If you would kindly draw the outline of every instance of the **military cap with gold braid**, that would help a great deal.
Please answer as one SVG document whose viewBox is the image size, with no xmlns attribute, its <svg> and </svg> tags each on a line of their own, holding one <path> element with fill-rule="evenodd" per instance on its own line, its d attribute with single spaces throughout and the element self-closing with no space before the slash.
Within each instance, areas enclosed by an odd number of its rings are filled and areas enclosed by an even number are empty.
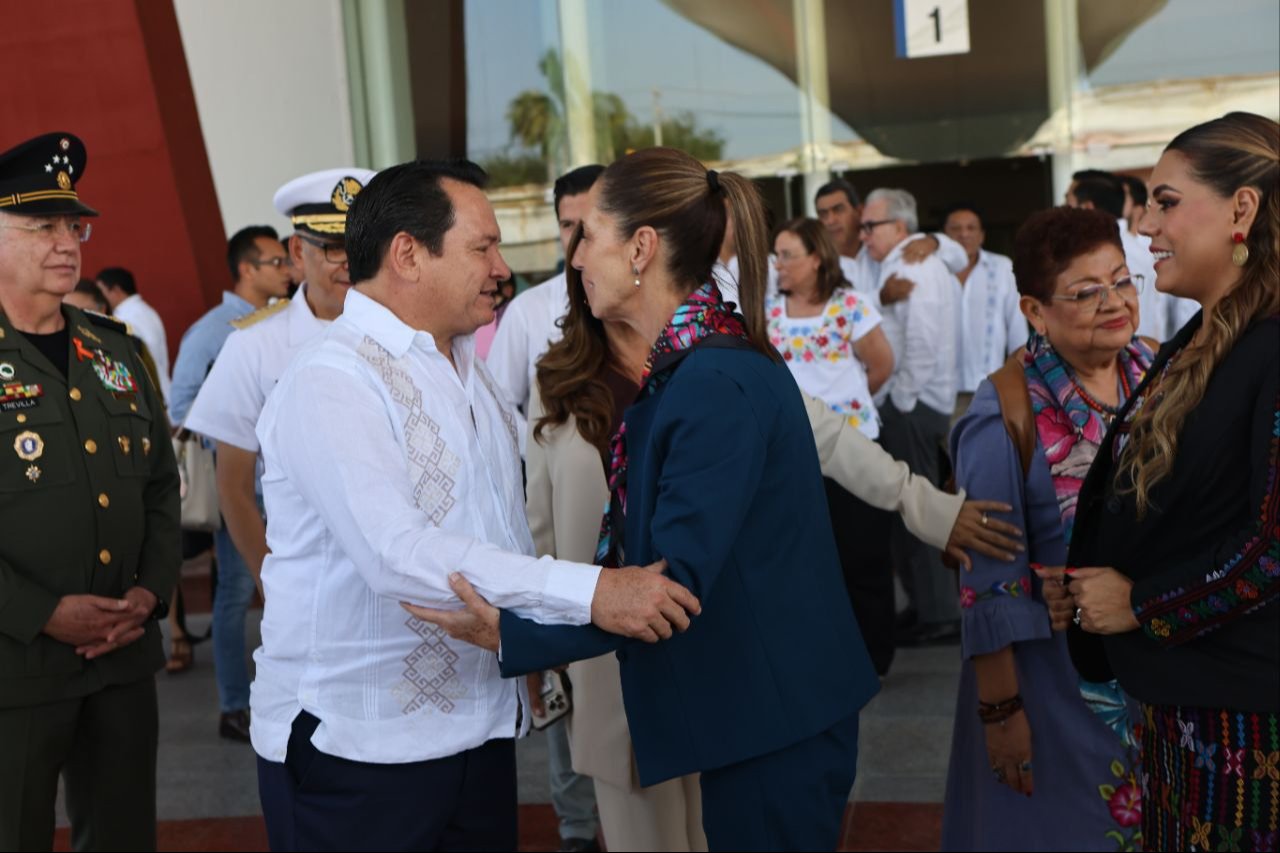
<svg viewBox="0 0 1280 853">
<path fill-rule="evenodd" d="M 291 218 L 295 230 L 337 243 L 344 237 L 347 213 L 356 196 L 372 178 L 376 172 L 366 169 L 351 167 L 325 170 L 304 175 L 287 183 L 276 192 L 273 203 L 278 212 Z"/>
<path fill-rule="evenodd" d="M 36 216 L 70 215 L 75 216 L 97 216 L 98 212 L 80 202 L 74 187 L 84 173 L 87 156 L 84 143 L 71 133 L 48 133 L 29 140 L 0 155 L 0 213 Z"/>
</svg>

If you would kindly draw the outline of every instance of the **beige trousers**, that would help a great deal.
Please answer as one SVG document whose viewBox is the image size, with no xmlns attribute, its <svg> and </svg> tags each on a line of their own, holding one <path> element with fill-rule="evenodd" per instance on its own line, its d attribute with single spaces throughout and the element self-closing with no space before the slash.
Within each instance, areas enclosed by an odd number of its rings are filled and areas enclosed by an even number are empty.
<svg viewBox="0 0 1280 853">
<path fill-rule="evenodd" d="M 627 790 L 598 779 L 594 780 L 601 830 L 609 853 L 624 853 L 628 851 L 671 851 L 675 853 L 702 853 L 709 850 L 703 828 L 699 774 L 692 774 L 643 789 Z"/>
</svg>

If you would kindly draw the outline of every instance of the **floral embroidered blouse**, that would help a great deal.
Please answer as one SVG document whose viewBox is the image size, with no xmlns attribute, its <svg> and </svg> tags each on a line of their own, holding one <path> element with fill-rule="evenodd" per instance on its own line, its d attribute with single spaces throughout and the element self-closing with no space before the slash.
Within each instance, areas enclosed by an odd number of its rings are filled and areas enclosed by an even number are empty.
<svg viewBox="0 0 1280 853">
<path fill-rule="evenodd" d="M 777 294 L 770 297 L 766 309 L 770 341 L 782 355 L 800 388 L 806 393 L 822 400 L 871 439 L 879 436 L 879 419 L 868 384 L 866 371 L 853 348 L 856 342 L 881 324 L 881 315 L 871 303 L 850 288 L 840 288 L 835 291 L 820 314 L 809 317 L 792 317 L 787 313 L 785 296 Z"/>
</svg>

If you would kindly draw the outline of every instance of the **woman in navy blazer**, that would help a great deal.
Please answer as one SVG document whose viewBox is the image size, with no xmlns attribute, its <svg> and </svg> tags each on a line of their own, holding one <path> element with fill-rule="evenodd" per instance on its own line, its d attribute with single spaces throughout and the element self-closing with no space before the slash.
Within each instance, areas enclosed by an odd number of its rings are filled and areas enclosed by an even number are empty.
<svg viewBox="0 0 1280 853">
<path fill-rule="evenodd" d="M 763 319 L 766 243 L 763 207 L 753 184 L 738 175 L 709 172 L 690 156 L 670 149 L 647 149 L 618 160 L 603 173 L 592 192 L 592 207 L 570 252 L 571 311 L 581 311 L 584 296 L 596 321 L 621 320 L 653 344 L 641 392 L 611 444 L 610 501 L 600 555 L 605 566 L 667 560 L 671 576 L 701 598 L 702 610 L 686 631 L 659 643 L 643 644 L 588 627 L 544 626 L 486 606 L 467 591 L 469 614 L 419 612 L 456 636 L 489 645 L 500 630 L 502 674 L 512 677 L 617 650 L 627 716 L 643 786 L 700 770 L 704 826 L 711 849 L 835 849 L 855 772 L 858 714 L 879 686 L 850 608 L 829 521 L 819 464 L 802 398 L 789 372 L 768 344 Z M 726 226 L 726 207 L 734 218 L 741 262 L 740 292 L 746 321 L 723 303 L 710 275 Z"/>
</svg>

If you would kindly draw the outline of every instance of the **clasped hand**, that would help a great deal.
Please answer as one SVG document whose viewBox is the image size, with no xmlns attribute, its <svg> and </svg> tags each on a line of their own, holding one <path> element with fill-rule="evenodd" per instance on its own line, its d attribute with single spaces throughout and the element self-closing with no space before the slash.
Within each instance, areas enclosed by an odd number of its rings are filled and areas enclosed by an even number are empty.
<svg viewBox="0 0 1280 853">
<path fill-rule="evenodd" d="M 59 641 L 75 647 L 77 654 L 90 660 L 133 643 L 145 633 L 143 624 L 149 618 L 157 603 L 156 595 L 141 587 L 133 587 L 119 599 L 93 595 L 70 595 L 62 597 L 42 631 Z"/>
<path fill-rule="evenodd" d="M 1117 634 L 1137 629 L 1140 625 L 1133 611 L 1131 601 L 1132 581 L 1111 567 L 1074 568 L 1033 566 L 1043 581 L 1042 595 L 1049 610 L 1053 630 L 1064 631 L 1074 620 L 1086 632 L 1100 634 Z"/>
<path fill-rule="evenodd" d="M 689 627 L 691 617 L 701 613 L 700 601 L 688 589 L 662 575 L 668 566 L 664 560 L 647 566 L 604 570 L 599 575 L 591 607 L 592 622 L 602 630 L 651 643 L 667 639 Z M 402 601 L 402 606 L 416 618 L 437 625 L 451 637 L 496 652 L 499 645 L 499 610 L 482 597 L 460 573 L 453 573 L 449 579 L 450 587 L 464 604 L 463 610 L 444 610 L 422 607 Z"/>
</svg>

